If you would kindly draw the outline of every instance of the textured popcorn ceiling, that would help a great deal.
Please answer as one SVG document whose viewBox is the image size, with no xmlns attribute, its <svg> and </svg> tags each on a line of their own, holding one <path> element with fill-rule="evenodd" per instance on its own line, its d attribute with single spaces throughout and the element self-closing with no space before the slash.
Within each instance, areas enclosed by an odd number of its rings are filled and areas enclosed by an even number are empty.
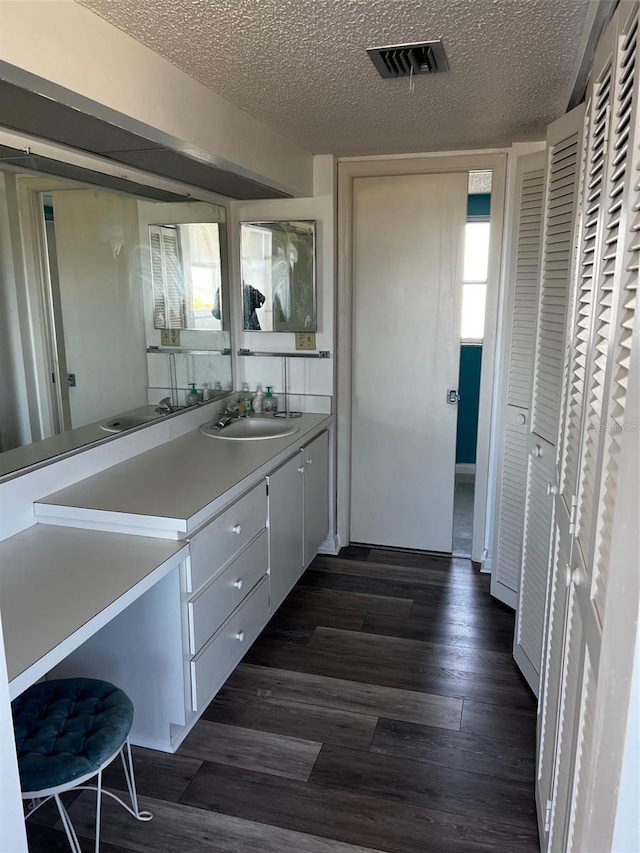
<svg viewBox="0 0 640 853">
<path fill-rule="evenodd" d="M 588 0 L 81 0 L 82 4 L 166 58 L 194 78 L 312 152 L 360 155 L 503 146 L 518 141 L 542 138 L 546 125 L 565 111 Z M 407 79 L 382 80 L 364 50 L 368 47 L 427 40 L 442 37 L 450 66 L 450 73 L 416 78 L 413 93 Z"/>
</svg>

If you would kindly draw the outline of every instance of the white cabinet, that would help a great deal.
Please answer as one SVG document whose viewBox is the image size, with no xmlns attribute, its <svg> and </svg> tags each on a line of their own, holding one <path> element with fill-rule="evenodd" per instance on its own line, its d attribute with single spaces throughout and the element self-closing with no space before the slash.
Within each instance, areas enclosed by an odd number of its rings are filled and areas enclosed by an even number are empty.
<svg viewBox="0 0 640 853">
<path fill-rule="evenodd" d="M 269 594 L 266 576 L 236 611 L 230 617 L 193 660 L 190 665 L 191 674 L 192 706 L 193 711 L 199 714 L 203 711 L 260 633 L 269 618 Z"/>
<path fill-rule="evenodd" d="M 271 473 L 265 464 L 260 479 L 239 495 L 235 489 L 232 501 L 222 502 L 189 539 L 189 555 L 182 564 L 65 660 L 63 674 L 104 677 L 126 687 L 136 706 L 136 722 L 132 731 L 135 744 L 168 751 L 175 750 L 283 601 L 326 538 L 328 527 L 328 434 L 326 430 L 305 445 L 293 444 L 288 460 L 285 452 L 277 456 L 277 467 Z"/>
<path fill-rule="evenodd" d="M 270 580 L 270 601 L 272 613 L 278 608 L 303 572 L 303 475 L 302 454 L 299 453 L 268 476 Z"/>
<path fill-rule="evenodd" d="M 303 485 L 303 567 L 307 567 L 316 555 L 320 546 L 327 536 L 329 507 L 328 458 L 329 449 L 328 438 L 328 432 L 325 431 L 302 449 Z"/>
<path fill-rule="evenodd" d="M 269 489 L 270 586 L 272 613 L 277 609 L 316 554 L 320 545 L 326 537 L 328 528 L 328 432 L 324 431 L 297 454 L 268 477 Z"/>
</svg>

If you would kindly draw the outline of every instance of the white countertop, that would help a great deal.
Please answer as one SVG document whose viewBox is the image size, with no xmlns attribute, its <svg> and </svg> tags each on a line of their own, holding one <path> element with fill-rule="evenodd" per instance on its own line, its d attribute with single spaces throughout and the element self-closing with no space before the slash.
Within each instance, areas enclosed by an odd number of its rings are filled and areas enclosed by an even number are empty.
<svg viewBox="0 0 640 853">
<path fill-rule="evenodd" d="M 36 516 L 43 522 L 65 523 L 109 530 L 117 530 L 178 538 L 194 530 L 226 504 L 242 493 L 330 424 L 333 416 L 323 414 L 304 414 L 294 422 L 299 428 L 297 433 L 280 438 L 257 441 L 227 441 L 205 436 L 196 430 L 40 500 L 35 503 Z"/>
<path fill-rule="evenodd" d="M 38 524 L 0 543 L 0 601 L 10 691 L 12 699 L 47 672 L 185 559 L 189 549 L 185 542 L 83 530 Z"/>
</svg>

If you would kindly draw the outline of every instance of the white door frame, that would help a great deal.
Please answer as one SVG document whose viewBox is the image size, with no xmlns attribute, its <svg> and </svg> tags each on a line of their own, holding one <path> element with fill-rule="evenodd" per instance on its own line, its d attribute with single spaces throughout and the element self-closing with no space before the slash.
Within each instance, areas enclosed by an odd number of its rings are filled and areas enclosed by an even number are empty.
<svg viewBox="0 0 640 853">
<path fill-rule="evenodd" d="M 506 149 L 497 151 L 457 154 L 437 154 L 406 157 L 343 160 L 338 163 L 338 234 L 336 324 L 337 377 L 336 394 L 337 458 L 337 536 L 339 548 L 350 542 L 351 415 L 353 330 L 352 266 L 352 214 L 353 182 L 356 177 L 365 177 L 422 174 L 490 169 L 493 173 L 491 209 L 491 229 L 486 309 L 479 407 L 472 560 L 480 562 L 484 557 L 492 407 L 498 306 L 500 285 L 507 155 Z M 403 401 L 394 401 L 398 408 L 398 416 L 403 417 Z"/>
</svg>

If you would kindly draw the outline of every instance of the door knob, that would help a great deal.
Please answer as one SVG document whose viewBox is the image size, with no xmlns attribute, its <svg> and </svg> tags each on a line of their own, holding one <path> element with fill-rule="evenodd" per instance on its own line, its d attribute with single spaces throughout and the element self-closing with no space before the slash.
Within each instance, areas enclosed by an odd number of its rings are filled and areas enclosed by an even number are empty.
<svg viewBox="0 0 640 853">
<path fill-rule="evenodd" d="M 240 631 L 235 635 L 235 639 L 239 641 L 239 642 L 243 642 L 244 641 L 245 633 L 244 631 Z"/>
<path fill-rule="evenodd" d="M 243 588 L 243 580 L 241 579 L 239 579 L 234 582 L 234 587 L 240 590 Z"/>
<path fill-rule="evenodd" d="M 531 456 L 535 458 L 539 458 L 542 457 L 543 453 L 543 449 L 540 445 L 536 444 L 532 449 L 531 452 Z"/>
<path fill-rule="evenodd" d="M 302 472 L 303 474 L 305 469 L 304 466 L 301 466 L 297 468 L 298 472 L 302 474 Z"/>
<path fill-rule="evenodd" d="M 550 481 L 547 485 L 547 496 L 554 496 L 558 494 L 558 487 L 556 483 L 551 483 Z"/>
<path fill-rule="evenodd" d="M 447 403 L 450 404 L 457 404 L 460 400 L 460 396 L 457 389 L 447 389 L 446 395 Z"/>
<path fill-rule="evenodd" d="M 582 575 L 578 567 L 572 568 L 568 563 L 565 568 L 565 584 L 568 589 L 572 584 L 576 587 L 578 587 L 582 580 Z"/>
<path fill-rule="evenodd" d="M 242 526 L 239 524 L 237 524 L 232 527 L 233 534 L 234 532 L 236 535 L 240 535 L 242 531 Z"/>
</svg>

